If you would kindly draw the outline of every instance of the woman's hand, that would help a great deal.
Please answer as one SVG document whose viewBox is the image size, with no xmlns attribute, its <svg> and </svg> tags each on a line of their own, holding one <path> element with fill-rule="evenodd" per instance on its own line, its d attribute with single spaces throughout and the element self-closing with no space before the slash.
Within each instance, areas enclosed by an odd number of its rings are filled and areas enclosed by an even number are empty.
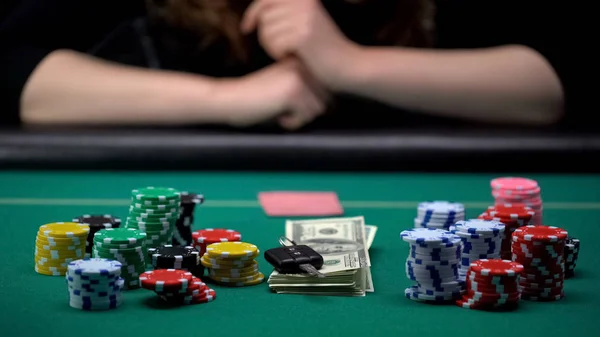
<svg viewBox="0 0 600 337">
<path fill-rule="evenodd" d="M 291 55 L 299 58 L 315 78 L 329 87 L 335 89 L 340 72 L 350 66 L 352 57 L 359 47 L 345 37 L 331 18 L 319 0 L 255 0 L 248 8 L 242 21 L 242 32 L 249 33 L 257 29 L 260 43 L 273 59 L 280 60 Z"/>
<path fill-rule="evenodd" d="M 261 70 L 237 80 L 229 80 L 216 90 L 224 91 L 227 98 L 222 104 L 232 104 L 231 114 L 228 120 L 230 125 L 237 126 L 248 126 L 275 119 L 285 128 L 291 130 L 297 129 L 309 123 L 325 111 L 327 100 L 327 93 L 303 68 L 299 61 L 293 58 L 287 58 Z"/>
</svg>

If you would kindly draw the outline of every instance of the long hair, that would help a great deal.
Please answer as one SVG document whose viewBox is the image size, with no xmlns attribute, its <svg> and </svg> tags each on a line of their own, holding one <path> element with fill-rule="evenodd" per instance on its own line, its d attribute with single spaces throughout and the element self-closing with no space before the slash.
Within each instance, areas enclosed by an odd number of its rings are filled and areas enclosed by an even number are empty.
<svg viewBox="0 0 600 337">
<path fill-rule="evenodd" d="M 253 59 L 259 48 L 256 36 L 244 36 L 239 29 L 242 16 L 252 0 L 146 0 L 148 16 L 151 27 L 158 27 L 159 34 L 163 37 L 162 42 L 167 48 L 189 56 L 190 62 L 197 56 L 208 52 L 222 60 L 227 66 L 246 65 L 250 63 L 263 62 Z M 348 38 L 360 44 L 369 45 L 428 47 L 433 44 L 433 34 L 434 0 L 323 0 L 323 4 L 342 31 Z"/>
</svg>

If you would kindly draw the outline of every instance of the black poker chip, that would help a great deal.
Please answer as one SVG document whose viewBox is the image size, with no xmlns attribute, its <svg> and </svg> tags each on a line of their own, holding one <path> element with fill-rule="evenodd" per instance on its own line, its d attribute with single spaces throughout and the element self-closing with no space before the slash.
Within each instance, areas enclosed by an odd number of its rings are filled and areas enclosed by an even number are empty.
<svg viewBox="0 0 600 337">
<path fill-rule="evenodd" d="M 572 237 L 568 237 L 565 241 L 564 255 L 565 273 L 565 278 L 570 278 L 575 276 L 575 269 L 579 253 L 580 245 L 580 240 L 576 238 Z"/>
<path fill-rule="evenodd" d="M 200 194 L 197 194 L 189 192 L 181 192 L 181 202 L 182 206 L 187 205 L 192 205 L 203 204 L 204 202 L 204 196 Z"/>
<path fill-rule="evenodd" d="M 152 248 L 147 251 L 150 258 L 152 266 L 159 269 L 178 269 L 195 267 L 200 264 L 200 252 L 192 246 L 182 246 L 164 245 L 157 248 Z"/>
<path fill-rule="evenodd" d="M 89 234 L 88 234 L 86 246 L 86 254 L 90 256 L 92 253 L 93 243 L 94 234 L 103 229 L 112 228 L 119 228 L 121 225 L 121 219 L 117 217 L 113 216 L 109 214 L 85 214 L 72 219 L 72 222 L 87 224 L 90 228 Z"/>
<path fill-rule="evenodd" d="M 176 229 L 173 234 L 172 245 L 175 246 L 192 246 L 193 241 L 192 234 L 192 229 L 191 225 L 193 222 L 193 217 L 187 217 L 181 216 L 176 223 Z"/>
<path fill-rule="evenodd" d="M 109 214 L 99 215 L 90 215 L 86 214 L 72 219 L 73 222 L 88 224 L 91 227 L 100 227 L 101 229 L 110 228 L 116 228 L 120 227 L 121 223 L 121 219 L 113 216 Z"/>
</svg>

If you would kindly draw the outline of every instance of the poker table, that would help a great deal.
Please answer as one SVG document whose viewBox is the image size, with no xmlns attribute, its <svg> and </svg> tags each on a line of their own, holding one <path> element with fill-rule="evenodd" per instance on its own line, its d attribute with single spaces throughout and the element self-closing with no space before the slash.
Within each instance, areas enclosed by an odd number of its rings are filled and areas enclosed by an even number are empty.
<svg viewBox="0 0 600 337">
<path fill-rule="evenodd" d="M 540 336 L 597 336 L 596 320 L 600 315 L 600 294 L 598 290 L 600 255 L 593 253 L 593 238 L 600 236 L 600 176 L 577 174 L 528 174 L 541 185 L 544 204 L 544 223 L 566 228 L 571 235 L 581 240 L 581 250 L 574 277 L 567 280 L 565 286 L 566 298 L 556 302 L 522 302 L 517 310 L 508 312 L 485 312 L 460 308 L 454 305 L 433 305 L 414 302 L 404 297 L 404 288 L 411 284 L 403 271 L 408 245 L 399 238 L 399 231 L 412 227 L 418 202 L 425 200 L 453 200 L 465 203 L 468 217 L 475 217 L 492 202 L 489 183 L 496 173 L 422 173 L 314 172 L 306 173 L 280 172 L 166 171 L 162 172 L 116 171 L 5 170 L 0 173 L 0 236 L 3 258 L 0 264 L 0 335 L 9 337 L 58 336 L 64 337 L 139 336 L 168 336 L 191 335 L 233 337 L 246 336 L 414 336 Z M 194 228 L 219 227 L 233 228 L 241 232 L 245 241 L 257 244 L 262 251 L 278 245 L 278 237 L 284 233 L 284 218 L 266 217 L 257 200 L 257 192 L 273 190 L 336 191 L 342 201 L 346 216 L 364 216 L 367 224 L 378 226 L 379 230 L 370 251 L 375 292 L 362 297 L 337 297 L 282 295 L 271 293 L 266 283 L 250 287 L 232 288 L 215 285 L 217 300 L 206 304 L 176 307 L 164 307 L 153 292 L 142 289 L 126 291 L 124 304 L 114 311 L 90 312 L 70 308 L 64 277 L 38 275 L 33 268 L 34 239 L 39 226 L 49 222 L 68 220 L 85 213 L 106 213 L 125 218 L 131 189 L 148 185 L 172 187 L 204 194 L 207 201 L 196 209 Z M 261 271 L 268 275 L 271 269 L 261 255 L 258 260 Z"/>
</svg>

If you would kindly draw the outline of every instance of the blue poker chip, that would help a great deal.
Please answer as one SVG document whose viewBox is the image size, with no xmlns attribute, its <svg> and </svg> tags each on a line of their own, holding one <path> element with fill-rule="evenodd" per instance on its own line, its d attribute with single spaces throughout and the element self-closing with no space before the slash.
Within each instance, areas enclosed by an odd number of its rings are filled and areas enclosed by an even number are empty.
<svg viewBox="0 0 600 337">
<path fill-rule="evenodd" d="M 465 208 L 463 204 L 455 202 L 447 201 L 427 201 L 418 204 L 418 212 L 423 213 L 430 213 L 433 215 L 464 214 Z"/>
<path fill-rule="evenodd" d="M 412 286 L 405 289 L 405 296 L 409 299 L 417 301 L 437 303 L 443 303 L 455 300 L 460 297 L 460 293 L 453 292 L 444 294 L 440 293 L 440 295 L 430 295 L 425 292 L 427 291 L 421 291 L 418 286 Z"/>
<path fill-rule="evenodd" d="M 113 277 L 121 274 L 121 269 L 123 265 L 118 261 L 101 258 L 88 258 L 86 259 L 82 259 L 70 262 L 67 267 L 68 269 L 69 275 L 96 276 L 100 276 Z"/>
<path fill-rule="evenodd" d="M 456 241 L 460 242 L 460 238 L 451 232 L 443 230 L 430 228 L 415 228 L 411 229 L 405 230 L 400 233 L 402 240 L 410 243 L 417 244 L 421 246 L 426 246 L 431 245 L 432 247 L 450 243 L 454 245 Z"/>
<path fill-rule="evenodd" d="M 446 261 L 456 260 L 460 259 L 461 255 L 460 249 L 452 255 L 437 255 L 433 254 L 429 255 L 419 254 L 416 252 L 411 250 L 409 253 L 409 257 L 412 259 L 424 261 L 433 261 L 437 262 Z"/>
<path fill-rule="evenodd" d="M 469 242 L 465 242 L 463 245 L 463 254 L 474 254 L 472 253 L 480 254 L 484 253 L 485 254 L 493 254 L 497 251 L 499 251 L 499 245 L 498 245 L 494 242 L 492 242 L 484 246 L 481 246 L 473 245 Z"/>
<path fill-rule="evenodd" d="M 469 219 L 470 220 L 459 221 L 455 223 L 456 231 L 460 232 L 473 234 L 498 235 L 504 232 L 505 228 L 504 224 L 498 221 L 493 220 Z"/>
<path fill-rule="evenodd" d="M 437 245 L 433 247 L 428 247 L 417 244 L 410 244 L 409 247 L 410 250 L 420 253 L 432 254 L 445 255 L 450 255 L 460 249 L 460 242 L 459 245 L 452 245 L 448 246 L 444 245 Z"/>
</svg>

